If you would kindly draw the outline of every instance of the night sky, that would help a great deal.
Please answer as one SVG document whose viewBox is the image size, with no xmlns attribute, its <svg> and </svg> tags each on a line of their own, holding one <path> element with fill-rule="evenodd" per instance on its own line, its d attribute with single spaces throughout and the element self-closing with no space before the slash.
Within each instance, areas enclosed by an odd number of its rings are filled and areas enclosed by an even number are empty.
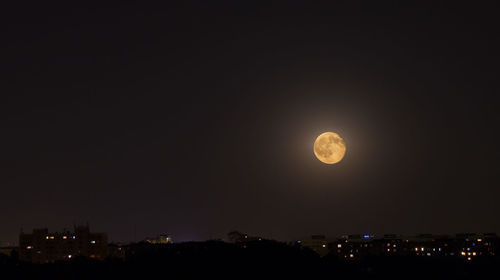
<svg viewBox="0 0 500 280">
<path fill-rule="evenodd" d="M 435 1 L 425 4 L 374 1 L 320 4 L 290 1 L 174 2 L 160 6 L 129 1 L 110 1 L 93 6 L 72 1 L 64 6 L 22 5 L 2 8 L 0 67 L 0 245 L 17 241 L 21 227 L 28 233 L 34 228 L 47 227 L 53 232 L 88 222 L 92 231 L 107 232 L 111 241 L 131 241 L 165 232 L 172 234 L 175 241 L 223 238 L 232 229 L 279 240 L 290 240 L 314 234 L 325 234 L 331 237 L 346 233 L 406 233 L 500 232 L 499 205 L 500 161 L 499 64 L 500 36 L 498 28 L 499 9 L 476 1 Z M 341 163 L 325 165 L 313 157 L 313 141 L 324 131 L 338 132 L 345 140 L 348 150 Z"/>
</svg>

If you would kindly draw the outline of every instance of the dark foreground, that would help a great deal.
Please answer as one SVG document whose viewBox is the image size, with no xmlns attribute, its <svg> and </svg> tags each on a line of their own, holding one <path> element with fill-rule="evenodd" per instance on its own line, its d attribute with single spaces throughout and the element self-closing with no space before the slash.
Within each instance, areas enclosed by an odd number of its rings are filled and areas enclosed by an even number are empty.
<svg viewBox="0 0 500 280">
<path fill-rule="evenodd" d="M 369 257 L 362 259 L 345 261 L 333 256 L 320 257 L 313 251 L 272 241 L 261 241 L 245 246 L 213 241 L 204 242 L 163 245 L 136 244 L 125 258 L 100 261 L 84 258 L 76 258 L 70 261 L 45 264 L 33 264 L 20 262 L 14 257 L 0 256 L 0 278 L 5 279 L 200 279 L 204 278 L 225 279 L 259 279 L 268 278 L 281 279 L 292 278 L 315 279 L 312 277 L 326 277 L 325 279 L 493 279 L 500 279 L 500 258 L 494 256 L 479 258 L 469 261 L 459 258 L 395 257 Z"/>
</svg>

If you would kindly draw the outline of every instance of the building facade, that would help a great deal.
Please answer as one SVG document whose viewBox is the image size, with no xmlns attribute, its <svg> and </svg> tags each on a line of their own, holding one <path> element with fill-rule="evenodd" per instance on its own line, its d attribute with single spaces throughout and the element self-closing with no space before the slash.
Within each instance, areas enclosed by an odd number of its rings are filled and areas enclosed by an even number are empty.
<svg viewBox="0 0 500 280">
<path fill-rule="evenodd" d="M 19 237 L 19 257 L 21 261 L 36 263 L 48 263 L 63 260 L 68 260 L 78 256 L 81 256 L 98 259 L 105 259 L 108 255 L 108 239 L 106 233 L 92 233 L 88 226 L 75 226 L 73 233 L 68 231 L 49 233 L 47 228 L 39 229 L 35 229 L 29 234 L 21 233 Z"/>
<path fill-rule="evenodd" d="M 344 259 L 356 259 L 371 256 L 409 256 L 432 257 L 455 257 L 462 258 L 469 261 L 479 257 L 490 256 L 494 256 L 497 252 L 500 244 L 500 240 L 496 234 L 492 233 L 486 233 L 484 234 L 457 234 L 453 236 L 447 235 L 440 235 L 422 234 L 415 236 L 404 236 L 388 234 L 378 237 L 369 234 L 363 235 L 348 235 L 340 237 L 336 241 L 328 243 L 329 253 Z"/>
</svg>

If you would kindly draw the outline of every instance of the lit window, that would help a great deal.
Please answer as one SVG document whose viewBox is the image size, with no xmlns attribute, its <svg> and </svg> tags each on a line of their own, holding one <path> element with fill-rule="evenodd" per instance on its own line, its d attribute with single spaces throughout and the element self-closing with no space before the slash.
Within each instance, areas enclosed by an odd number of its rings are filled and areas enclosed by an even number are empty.
<svg viewBox="0 0 500 280">
<path fill-rule="evenodd" d="M 418 248 L 415 248 L 416 253 L 418 250 Z"/>
<path fill-rule="evenodd" d="M 50 236 L 50 239 L 53 240 L 54 238 L 54 236 Z"/>
<path fill-rule="evenodd" d="M 390 252 L 390 249 L 388 247 L 387 252 Z"/>
<path fill-rule="evenodd" d="M 477 242 L 482 242 L 482 239 L 479 238 L 478 240 L 477 238 Z"/>
<path fill-rule="evenodd" d="M 337 247 L 340 248 L 342 247 L 342 244 L 338 244 Z"/>
<path fill-rule="evenodd" d="M 92 244 L 95 244 L 96 242 L 97 241 L 93 240 L 89 242 Z"/>
<path fill-rule="evenodd" d="M 47 241 L 49 238 L 49 236 L 46 236 Z"/>
<path fill-rule="evenodd" d="M 354 254 L 350 254 L 350 256 L 349 254 L 350 258 L 354 258 Z"/>
<path fill-rule="evenodd" d="M 468 257 L 467 260 L 470 261 L 471 261 L 471 257 Z"/>
<path fill-rule="evenodd" d="M 431 253 L 427 253 L 427 256 L 431 256 Z"/>
<path fill-rule="evenodd" d="M 475 256 L 476 256 L 476 252 L 473 252 L 472 255 Z"/>
<path fill-rule="evenodd" d="M 63 236 L 62 239 L 67 239 L 67 236 Z"/>
<path fill-rule="evenodd" d="M 467 255 L 466 254 L 466 253 L 462 251 L 461 254 L 463 256 Z"/>
<path fill-rule="evenodd" d="M 392 245 L 389 243 L 387 243 L 387 247 L 390 247 Z"/>
<path fill-rule="evenodd" d="M 424 251 L 424 247 L 423 248 L 422 246 L 421 251 Z"/>
<path fill-rule="evenodd" d="M 467 248 L 467 251 L 470 251 L 470 248 Z"/>
<path fill-rule="evenodd" d="M 466 254 L 470 256 L 472 254 L 469 252 Z"/>
<path fill-rule="evenodd" d="M 396 248 L 396 244 L 394 244 L 393 247 Z"/>
<path fill-rule="evenodd" d="M 34 247 L 30 246 L 27 246 L 26 249 L 32 249 Z"/>
<path fill-rule="evenodd" d="M 321 246 L 324 248 L 327 246 L 324 244 Z"/>
<path fill-rule="evenodd" d="M 68 255 L 68 258 L 72 258 L 72 255 Z"/>
</svg>

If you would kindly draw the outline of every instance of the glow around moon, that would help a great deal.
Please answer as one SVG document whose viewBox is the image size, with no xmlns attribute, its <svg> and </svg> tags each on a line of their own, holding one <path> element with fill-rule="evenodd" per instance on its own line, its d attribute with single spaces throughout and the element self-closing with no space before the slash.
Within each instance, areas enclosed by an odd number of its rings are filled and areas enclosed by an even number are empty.
<svg viewBox="0 0 500 280">
<path fill-rule="evenodd" d="M 342 137 L 336 133 L 332 132 L 325 132 L 318 136 L 314 143 L 314 153 L 317 158 L 322 162 L 328 164 L 333 164 L 337 163 L 342 160 L 344 156 L 346 151 L 346 147 L 345 142 Z"/>
</svg>

